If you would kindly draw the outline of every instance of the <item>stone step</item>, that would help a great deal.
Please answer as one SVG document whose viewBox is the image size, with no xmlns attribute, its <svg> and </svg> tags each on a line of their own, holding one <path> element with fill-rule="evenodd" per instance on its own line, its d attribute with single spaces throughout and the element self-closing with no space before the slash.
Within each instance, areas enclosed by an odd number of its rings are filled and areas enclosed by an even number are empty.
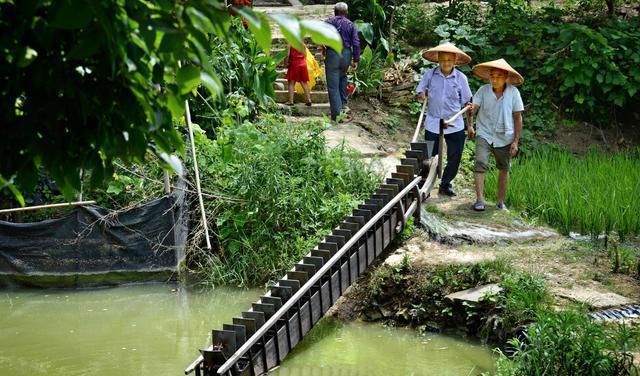
<svg viewBox="0 0 640 376">
<path fill-rule="evenodd" d="M 287 69 L 281 67 L 276 69 L 277 77 L 277 79 L 285 79 Z M 317 78 L 317 81 L 320 81 L 325 82 L 324 76 L 325 72 L 324 67 L 322 67 L 322 73 L 323 75 Z"/>
<path fill-rule="evenodd" d="M 300 5 L 299 1 L 295 0 L 292 0 L 297 4 L 292 4 L 290 1 L 286 0 L 254 0 L 252 4 L 253 6 L 260 7 L 282 7 L 294 5 Z"/>
<path fill-rule="evenodd" d="M 503 289 L 497 284 L 489 284 L 453 293 L 445 296 L 445 298 L 452 301 L 456 301 L 472 303 L 479 303 L 485 296 L 499 294 Z"/>
<path fill-rule="evenodd" d="M 321 103 L 330 101 L 329 100 L 327 91 L 315 91 L 315 90 L 310 93 L 312 102 L 317 103 Z M 288 91 L 284 90 L 275 90 L 275 94 L 276 102 L 281 103 L 288 101 Z M 300 102 L 305 103 L 305 98 L 304 94 L 295 93 L 294 98 L 294 102 Z"/>
<path fill-rule="evenodd" d="M 326 85 L 323 77 L 319 77 L 316 79 L 316 83 L 313 88 L 312 91 L 325 91 L 326 89 Z M 277 78 L 274 87 L 276 90 L 284 90 L 287 88 L 288 82 L 285 78 Z M 282 87 L 279 89 L 277 89 L 277 87 Z"/>
<path fill-rule="evenodd" d="M 292 116 L 324 116 L 322 115 L 330 116 L 330 107 L 329 103 L 315 103 L 310 107 L 304 105 L 304 103 L 297 103 L 293 106 L 288 106 L 279 102 L 278 106 L 279 110 L 283 113 Z"/>
<path fill-rule="evenodd" d="M 281 33 L 278 29 L 274 30 L 272 26 L 272 34 L 271 49 L 272 51 L 286 49 L 289 43 L 285 37 Z M 304 42 L 307 46 L 313 52 L 314 48 L 318 48 L 318 47 L 309 36 L 304 38 Z"/>
</svg>

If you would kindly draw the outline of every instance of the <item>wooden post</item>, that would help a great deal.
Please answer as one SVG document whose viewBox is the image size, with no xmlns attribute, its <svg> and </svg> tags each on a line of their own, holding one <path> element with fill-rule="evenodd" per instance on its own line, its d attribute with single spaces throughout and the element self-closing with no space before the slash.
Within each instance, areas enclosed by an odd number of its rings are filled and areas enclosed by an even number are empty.
<svg viewBox="0 0 640 376">
<path fill-rule="evenodd" d="M 84 169 L 81 168 L 79 173 L 80 185 L 80 191 L 78 197 L 78 201 L 83 201 L 83 187 L 84 173 Z"/>
<path fill-rule="evenodd" d="M 426 107 L 427 105 L 427 98 L 425 98 L 422 107 L 419 117 L 416 129 L 415 131 L 411 142 L 417 142 L 419 137 L 423 119 L 424 119 Z M 430 156 L 431 155 L 427 156 L 430 157 Z"/>
<path fill-rule="evenodd" d="M 165 194 L 169 194 L 171 192 L 170 183 L 170 178 L 169 173 L 165 168 L 163 171 L 163 182 L 164 190 Z"/>
<path fill-rule="evenodd" d="M 196 156 L 195 144 L 194 139 L 192 125 L 188 100 L 185 100 L 185 117 L 188 129 L 191 146 L 192 157 L 194 165 L 194 169 L 196 180 L 196 188 L 204 227 L 207 247 L 209 250 L 212 248 L 210 243 L 207 220 L 202 196 L 200 182 L 199 171 Z"/>
<path fill-rule="evenodd" d="M 438 154 L 438 158 L 437 173 L 439 178 L 442 178 L 442 174 L 443 146 L 445 140 L 444 137 L 445 121 L 444 119 L 440 119 L 439 136 Z"/>
</svg>

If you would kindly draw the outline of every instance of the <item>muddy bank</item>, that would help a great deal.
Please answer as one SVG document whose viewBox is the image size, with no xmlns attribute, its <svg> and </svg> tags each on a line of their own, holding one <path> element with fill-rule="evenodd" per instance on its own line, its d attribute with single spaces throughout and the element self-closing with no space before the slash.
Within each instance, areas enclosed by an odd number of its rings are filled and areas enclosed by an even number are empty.
<svg viewBox="0 0 640 376">
<path fill-rule="evenodd" d="M 433 191 L 431 203 L 422 214 L 423 226 L 414 230 L 411 237 L 391 251 L 347 292 L 331 310 L 330 315 L 341 320 L 379 321 L 391 326 L 410 326 L 419 331 L 452 332 L 460 335 L 476 337 L 500 345 L 517 334 L 528 324 L 534 321 L 536 309 L 546 305 L 553 310 L 573 308 L 579 303 L 589 312 L 640 302 L 640 281 L 628 274 L 613 273 L 607 252 L 587 241 L 580 241 L 561 235 L 552 229 L 529 222 L 514 213 L 491 209 L 484 213 L 475 213 L 470 208 L 473 196 L 463 193 L 454 199 L 436 197 L 437 193 Z M 447 295 L 467 289 L 480 287 L 494 283 L 502 289 L 472 301 L 446 299 Z"/>
</svg>

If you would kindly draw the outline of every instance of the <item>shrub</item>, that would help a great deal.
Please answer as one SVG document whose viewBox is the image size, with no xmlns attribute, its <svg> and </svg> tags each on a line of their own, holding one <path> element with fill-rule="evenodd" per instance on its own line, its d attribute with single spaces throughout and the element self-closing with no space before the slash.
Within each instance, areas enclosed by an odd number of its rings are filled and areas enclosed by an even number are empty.
<svg viewBox="0 0 640 376">
<path fill-rule="evenodd" d="M 278 277 L 296 261 L 309 251 L 346 214 L 375 188 L 379 178 L 354 154 L 343 147 L 325 151 L 325 141 L 321 134 L 324 129 L 324 122 L 308 122 L 301 125 L 283 122 L 271 115 L 265 114 L 255 124 L 247 122 L 235 127 L 225 127 L 218 130 L 216 140 L 210 140 L 203 131 L 196 135 L 203 190 L 219 193 L 236 200 L 217 200 L 207 203 L 207 212 L 218 242 L 215 254 L 199 252 L 198 269 L 201 278 L 211 283 L 230 283 L 240 285 L 256 285 Z"/>
<path fill-rule="evenodd" d="M 618 325 L 607 328 L 593 321 L 589 316 L 580 312 L 567 311 L 565 312 L 544 313 L 537 318 L 537 322 L 528 328 L 523 341 L 513 339 L 509 342 L 517 349 L 511 361 L 502 353 L 497 364 L 496 376 L 533 376 L 552 375 L 556 376 L 573 375 L 613 376 L 632 375 L 637 372 L 630 349 L 638 344 L 640 332 L 623 325 Z"/>
</svg>

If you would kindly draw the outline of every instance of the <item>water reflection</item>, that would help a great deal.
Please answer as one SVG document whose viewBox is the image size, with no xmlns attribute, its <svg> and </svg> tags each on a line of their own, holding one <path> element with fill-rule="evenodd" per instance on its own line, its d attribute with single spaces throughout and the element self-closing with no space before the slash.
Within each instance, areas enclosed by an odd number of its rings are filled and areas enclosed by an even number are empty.
<svg viewBox="0 0 640 376">
<path fill-rule="evenodd" d="M 197 349 L 209 346 L 211 329 L 218 328 L 248 308 L 262 293 L 261 289 L 246 290 L 231 288 L 218 288 L 214 290 L 192 290 L 169 284 L 147 284 L 105 289 L 77 290 L 0 290 L 0 375 L 25 376 L 41 375 L 56 376 L 91 375 L 111 376 L 136 375 L 182 375 L 184 369 L 198 354 Z M 355 324 L 341 325 L 324 319 L 311 331 L 300 345 L 274 374 L 281 375 L 474 375 L 492 368 L 493 358 L 486 348 L 439 336 L 417 337 L 411 330 L 385 329 L 375 325 Z"/>
<path fill-rule="evenodd" d="M 183 370 L 198 354 L 197 349 L 210 345 L 210 331 L 228 321 L 258 299 L 262 290 L 247 290 L 228 288 L 201 291 L 165 284 L 147 284 L 95 290 L 10 290 L 0 292 L 0 375 L 171 375 L 183 374 Z"/>
<path fill-rule="evenodd" d="M 439 335 L 418 336 L 411 330 L 398 328 L 390 329 L 373 324 L 357 323 L 342 324 L 325 320 L 319 324 L 303 342 L 283 363 L 280 368 L 269 374 L 281 376 L 296 375 L 303 376 L 386 375 L 478 375 L 484 372 L 493 370 L 494 360 L 492 353 L 488 348 L 453 338 Z"/>
</svg>

